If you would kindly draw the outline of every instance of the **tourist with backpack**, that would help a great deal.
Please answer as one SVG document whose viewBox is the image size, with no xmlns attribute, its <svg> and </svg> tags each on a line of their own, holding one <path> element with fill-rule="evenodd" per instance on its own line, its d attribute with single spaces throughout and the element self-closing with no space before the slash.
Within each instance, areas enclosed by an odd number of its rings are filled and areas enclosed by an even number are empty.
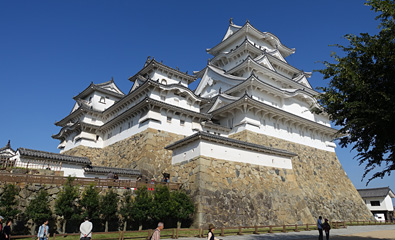
<svg viewBox="0 0 395 240">
<path fill-rule="evenodd" d="M 160 231 L 163 230 L 164 226 L 163 222 L 159 222 L 157 228 L 156 228 L 151 236 L 151 240 L 160 240 Z"/>
</svg>

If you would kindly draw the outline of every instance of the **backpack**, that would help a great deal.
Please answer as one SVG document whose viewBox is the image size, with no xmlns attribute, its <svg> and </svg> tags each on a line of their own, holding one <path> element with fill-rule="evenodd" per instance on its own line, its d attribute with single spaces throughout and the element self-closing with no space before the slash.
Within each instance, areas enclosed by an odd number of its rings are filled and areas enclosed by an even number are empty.
<svg viewBox="0 0 395 240">
<path fill-rule="evenodd" d="M 149 239 L 150 240 L 152 240 L 152 238 L 155 232 L 159 230 L 157 229 L 155 229 L 153 233 L 151 235 Z"/>
</svg>

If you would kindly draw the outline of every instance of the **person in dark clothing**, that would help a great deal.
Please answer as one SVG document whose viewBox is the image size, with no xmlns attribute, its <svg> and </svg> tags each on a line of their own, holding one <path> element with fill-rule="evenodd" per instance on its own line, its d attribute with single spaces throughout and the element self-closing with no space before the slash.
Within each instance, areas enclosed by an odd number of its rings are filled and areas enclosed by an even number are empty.
<svg viewBox="0 0 395 240">
<path fill-rule="evenodd" d="M 322 216 L 319 216 L 318 220 L 317 221 L 317 226 L 319 233 L 319 238 L 318 238 L 319 240 L 323 240 L 323 230 L 322 226 L 323 228 L 322 220 Z"/>
<path fill-rule="evenodd" d="M 1 216 L 0 217 L 0 239 L 2 239 L 3 235 L 2 233 L 3 229 L 3 222 L 1 222 L 5 219 Z"/>
<path fill-rule="evenodd" d="M 7 220 L 6 225 L 5 227 L 4 225 L 3 232 L 3 239 L 9 240 L 11 236 L 10 234 L 11 232 L 11 227 L 12 221 L 11 219 Z"/>
<path fill-rule="evenodd" d="M 328 223 L 328 219 L 325 219 L 325 221 L 323 225 L 323 229 L 325 232 L 326 236 L 326 240 L 329 240 L 329 232 L 331 228 L 330 224 Z"/>
<path fill-rule="evenodd" d="M 217 238 L 215 238 L 214 233 L 215 228 L 213 224 L 209 224 L 209 229 L 207 230 L 209 230 L 207 238 L 207 240 L 220 240 Z"/>
</svg>

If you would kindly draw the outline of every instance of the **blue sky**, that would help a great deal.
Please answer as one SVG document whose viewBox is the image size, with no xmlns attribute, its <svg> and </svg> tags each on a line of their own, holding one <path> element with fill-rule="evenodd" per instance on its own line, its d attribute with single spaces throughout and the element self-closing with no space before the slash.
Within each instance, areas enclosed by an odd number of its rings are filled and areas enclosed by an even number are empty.
<svg viewBox="0 0 395 240">
<path fill-rule="evenodd" d="M 235 24 L 243 25 L 247 19 L 259 30 L 274 33 L 287 47 L 296 48 L 296 53 L 287 58 L 288 62 L 296 67 L 310 72 L 323 66 L 316 61 L 330 60 L 330 52 L 338 50 L 327 45 L 339 43 L 347 44 L 342 36 L 348 33 L 357 34 L 363 32 L 376 33 L 378 22 L 374 20 L 375 14 L 362 0 L 298 1 L 147 1 L 102 1 L 98 0 L 74 1 L 8 1 L 0 0 L 0 79 L 1 83 L 0 106 L 1 111 L 0 124 L 0 147 L 4 146 L 10 138 L 13 148 L 23 147 L 56 152 L 58 141 L 52 139 L 51 135 L 60 131 L 53 123 L 61 119 L 69 113 L 74 103 L 72 98 L 88 86 L 90 82 L 99 83 L 107 81 L 113 77 L 117 85 L 125 92 L 129 91 L 131 84 L 127 79 L 141 69 L 147 57 L 152 56 L 168 65 L 190 73 L 205 67 L 207 59 L 211 57 L 204 49 L 215 46 L 222 38 L 227 28 L 229 19 L 232 16 Z M 338 147 L 336 151 L 343 166 L 356 188 L 365 188 L 366 180 L 361 182 L 363 167 L 358 165 L 349 149 L 342 149 Z M 395 191 L 395 176 L 371 181 L 369 187 L 389 186 Z M 319 73 L 314 73 L 309 82 L 315 87 L 327 84 Z"/>
</svg>

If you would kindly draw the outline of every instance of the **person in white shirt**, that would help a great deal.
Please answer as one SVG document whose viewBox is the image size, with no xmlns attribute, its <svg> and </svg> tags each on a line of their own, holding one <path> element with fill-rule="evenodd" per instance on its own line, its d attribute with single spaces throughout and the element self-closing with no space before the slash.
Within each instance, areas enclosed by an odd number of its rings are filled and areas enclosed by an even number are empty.
<svg viewBox="0 0 395 240">
<path fill-rule="evenodd" d="M 90 222 L 88 217 L 85 217 L 85 221 L 80 225 L 80 232 L 81 232 L 80 236 L 80 240 L 90 240 L 92 236 L 92 230 L 93 226 L 92 222 Z"/>
</svg>

